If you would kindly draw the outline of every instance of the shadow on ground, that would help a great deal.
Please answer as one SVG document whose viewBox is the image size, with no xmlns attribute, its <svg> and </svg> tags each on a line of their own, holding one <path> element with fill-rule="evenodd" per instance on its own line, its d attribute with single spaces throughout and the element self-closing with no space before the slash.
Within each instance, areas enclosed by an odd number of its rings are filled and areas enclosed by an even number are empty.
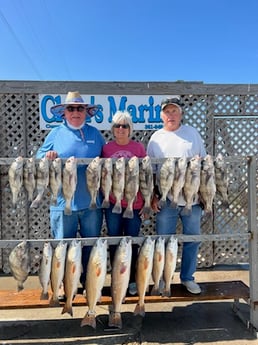
<svg viewBox="0 0 258 345">
<path fill-rule="evenodd" d="M 214 303 L 195 303 L 184 306 L 174 306 L 171 311 L 147 312 L 144 318 L 139 316 L 135 316 L 130 312 L 126 312 L 122 313 L 123 325 L 123 330 L 112 329 L 108 328 L 108 315 L 97 315 L 97 327 L 95 331 L 89 327 L 80 327 L 81 319 L 74 318 L 62 320 L 10 321 L 6 321 L 0 322 L 0 338 L 3 344 L 28 344 L 32 345 L 41 344 L 55 345 L 66 344 L 66 345 L 73 344 L 127 344 L 156 343 L 161 344 L 182 343 L 191 344 L 233 340 L 237 343 L 241 340 L 251 340 L 256 339 L 239 318 L 232 310 L 232 303 L 228 302 L 219 302 Z M 240 303 L 240 308 L 243 315 L 248 319 L 249 315 L 248 305 L 244 303 Z"/>
</svg>

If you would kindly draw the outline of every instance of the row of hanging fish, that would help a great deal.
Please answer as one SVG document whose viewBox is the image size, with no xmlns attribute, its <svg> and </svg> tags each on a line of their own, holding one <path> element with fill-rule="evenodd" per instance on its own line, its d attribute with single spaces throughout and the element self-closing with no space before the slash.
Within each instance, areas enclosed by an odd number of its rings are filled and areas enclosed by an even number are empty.
<svg viewBox="0 0 258 345">
<path fill-rule="evenodd" d="M 73 239 L 69 245 L 62 239 L 54 249 L 49 241 L 44 242 L 39 272 L 39 279 L 42 289 L 39 299 L 48 300 L 50 306 L 60 306 L 59 295 L 61 286 L 64 286 L 65 302 L 61 314 L 67 313 L 73 316 L 72 304 L 78 288 L 81 274 L 81 262 L 82 248 L 80 239 Z M 154 238 L 147 236 L 141 246 L 138 253 L 136 271 L 136 283 L 138 295 L 138 301 L 133 314 L 145 316 L 145 295 L 153 281 L 154 283 L 150 294 L 154 295 L 171 296 L 171 284 L 176 267 L 178 245 L 177 240 L 173 235 L 166 240 L 161 236 Z M 98 238 L 92 247 L 87 267 L 85 286 L 87 311 L 81 322 L 81 326 L 90 326 L 96 329 L 96 307 L 101 298 L 102 290 L 105 283 L 107 272 L 107 240 L 103 238 Z M 111 273 L 111 291 L 112 303 L 108 320 L 109 327 L 122 328 L 122 305 L 125 299 L 129 283 L 132 253 L 132 239 L 128 237 L 123 237 L 117 246 Z M 29 246 L 28 241 L 22 241 L 12 250 L 9 256 L 10 269 L 17 282 L 18 291 L 24 289 L 23 285 L 27 278 L 30 271 Z M 160 281 L 164 281 L 164 288 L 160 289 Z"/>
<path fill-rule="evenodd" d="M 77 160 L 73 157 L 69 157 L 63 167 L 61 158 L 57 158 L 54 160 L 49 160 L 45 157 L 39 160 L 37 165 L 34 157 L 25 159 L 19 155 L 10 166 L 8 171 L 9 183 L 12 194 L 12 203 L 15 209 L 17 204 L 19 195 L 23 187 L 25 188 L 31 208 L 38 208 L 44 196 L 49 189 L 51 193 L 51 202 L 54 206 L 57 201 L 57 196 L 61 188 L 66 202 L 65 210 L 66 214 L 71 214 L 71 202 L 76 188 L 77 180 Z"/>
<path fill-rule="evenodd" d="M 178 206 L 178 202 L 181 192 L 186 202 L 186 204 L 181 214 L 189 215 L 191 213 L 192 203 L 196 200 L 200 200 L 204 207 L 204 211 L 209 215 L 212 211 L 213 202 L 216 192 L 222 197 L 222 206 L 229 207 L 228 196 L 228 181 L 225 162 L 223 156 L 219 154 L 214 160 L 211 155 L 207 155 L 203 158 L 195 156 L 190 159 L 186 158 L 167 158 L 161 166 L 158 178 L 158 185 L 161 196 L 159 202 L 159 207 L 162 208 L 166 203 L 166 199 L 168 196 L 171 201 L 171 207 L 175 208 Z"/>
<path fill-rule="evenodd" d="M 214 160 L 210 154 L 203 158 L 197 156 L 190 158 L 167 158 L 161 165 L 157 180 L 161 196 L 159 203 L 161 208 L 165 205 L 167 196 L 171 199 L 171 207 L 177 207 L 181 192 L 187 203 L 182 213 L 187 214 L 191 213 L 191 206 L 194 200 L 199 197 L 204 206 L 206 213 L 211 213 L 214 197 L 216 192 L 222 197 L 222 205 L 228 207 L 228 182 L 225 162 L 223 156 L 219 154 Z M 141 191 L 144 201 L 144 205 L 141 212 L 147 215 L 151 213 L 151 201 L 153 193 L 153 172 L 151 158 L 147 156 L 141 159 L 135 156 L 129 159 L 122 158 L 115 159 L 97 157 L 91 160 L 86 170 L 87 186 L 91 196 L 90 208 L 96 208 L 97 195 L 100 189 L 104 197 L 102 207 L 107 209 L 110 205 L 109 197 L 112 192 L 116 200 L 112 212 L 120 214 L 122 212 L 121 201 L 125 197 L 128 204 L 122 216 L 126 218 L 133 218 L 133 203 L 136 199 L 138 191 Z M 61 158 L 51 161 L 43 157 L 36 166 L 34 158 L 24 159 L 18 156 L 9 168 L 9 181 L 13 199 L 13 205 L 16 206 L 22 186 L 26 189 L 31 208 L 38 208 L 42 199 L 48 187 L 51 192 L 51 204 L 56 203 L 58 193 L 62 190 L 66 203 L 64 214 L 71 215 L 71 201 L 75 192 L 77 181 L 77 160 L 73 157 L 68 158 L 63 167 Z M 36 198 L 33 197 L 36 190 Z"/>
</svg>

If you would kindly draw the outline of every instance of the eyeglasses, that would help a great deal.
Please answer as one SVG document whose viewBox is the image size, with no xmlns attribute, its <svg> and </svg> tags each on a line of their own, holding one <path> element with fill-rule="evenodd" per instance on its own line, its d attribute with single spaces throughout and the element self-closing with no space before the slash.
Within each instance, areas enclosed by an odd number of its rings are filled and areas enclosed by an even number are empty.
<svg viewBox="0 0 258 345">
<path fill-rule="evenodd" d="M 67 110 L 70 112 L 78 111 L 79 112 L 83 112 L 86 108 L 84 106 L 80 105 L 81 106 L 67 106 L 66 109 Z"/>
<path fill-rule="evenodd" d="M 115 125 L 112 127 L 117 128 L 129 129 L 130 128 L 129 124 L 114 124 Z"/>
<path fill-rule="evenodd" d="M 166 105 L 171 104 L 176 104 L 181 107 L 182 106 L 180 102 L 180 99 L 176 97 L 172 98 L 167 98 L 162 100 L 161 105 L 162 110 Z"/>
</svg>

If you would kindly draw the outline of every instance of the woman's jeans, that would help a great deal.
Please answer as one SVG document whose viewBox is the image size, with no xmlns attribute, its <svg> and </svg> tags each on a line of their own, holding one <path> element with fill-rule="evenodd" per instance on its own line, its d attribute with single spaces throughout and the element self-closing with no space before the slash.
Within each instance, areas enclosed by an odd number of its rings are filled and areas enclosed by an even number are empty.
<svg viewBox="0 0 258 345">
<path fill-rule="evenodd" d="M 141 224 L 141 219 L 139 214 L 140 210 L 133 210 L 135 216 L 131 219 L 127 218 L 123 218 L 123 213 L 126 208 L 122 208 L 121 214 L 112 213 L 113 206 L 115 205 L 111 204 L 110 208 L 105 209 L 105 217 L 109 236 L 130 236 L 135 237 L 139 235 Z M 130 282 L 135 282 L 135 278 L 136 264 L 138 253 L 139 246 L 136 244 L 132 244 L 132 256 L 131 267 Z M 110 255 L 110 260 L 112 265 L 112 263 L 115 255 L 116 245 L 109 245 Z"/>
<path fill-rule="evenodd" d="M 56 239 L 71 238 L 77 238 L 77 231 L 79 231 L 81 237 L 100 237 L 103 220 L 103 210 L 99 208 L 100 209 L 86 209 L 78 211 L 72 211 L 72 215 L 65 215 L 63 211 L 50 210 L 50 223 L 52 236 Z M 82 261 L 83 271 L 81 275 L 80 281 L 83 286 L 85 285 L 87 265 L 89 258 L 90 253 L 92 246 L 83 246 L 82 251 Z"/>
<path fill-rule="evenodd" d="M 171 201 L 167 199 L 166 205 L 157 213 L 156 218 L 156 231 L 158 235 L 176 234 L 177 219 L 180 218 L 182 223 L 184 235 L 199 235 L 201 222 L 202 209 L 200 205 L 193 205 L 191 214 L 186 216 L 181 214 L 184 207 L 180 206 L 177 208 L 171 208 Z M 183 245 L 181 267 L 180 277 L 181 281 L 190 281 L 194 280 L 193 274 L 195 273 L 197 264 L 197 259 L 198 249 L 201 242 L 184 242 Z"/>
</svg>

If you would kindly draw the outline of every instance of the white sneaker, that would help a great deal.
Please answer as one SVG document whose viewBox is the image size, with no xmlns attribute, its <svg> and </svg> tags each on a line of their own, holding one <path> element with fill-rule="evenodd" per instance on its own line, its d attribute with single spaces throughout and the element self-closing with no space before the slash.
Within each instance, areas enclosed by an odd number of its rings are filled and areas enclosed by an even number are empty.
<svg viewBox="0 0 258 345">
<path fill-rule="evenodd" d="M 137 293 L 137 287 L 135 282 L 133 282 L 129 284 L 129 294 L 132 295 L 136 295 Z"/>
<path fill-rule="evenodd" d="M 193 294 L 199 294 L 201 293 L 201 289 L 199 285 L 193 281 L 181 281 L 181 284 L 185 286 L 188 291 Z"/>
</svg>

